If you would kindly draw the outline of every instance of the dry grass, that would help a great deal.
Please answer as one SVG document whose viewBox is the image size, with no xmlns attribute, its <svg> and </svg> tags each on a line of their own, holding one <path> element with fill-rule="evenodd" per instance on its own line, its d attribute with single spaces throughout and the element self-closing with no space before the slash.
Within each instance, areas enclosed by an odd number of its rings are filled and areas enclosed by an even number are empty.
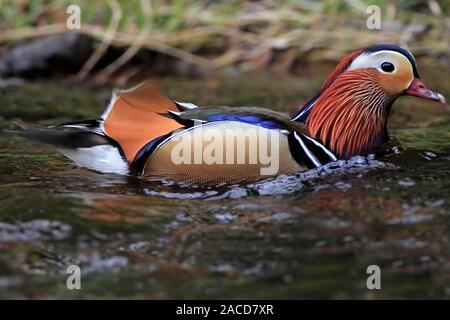
<svg viewBox="0 0 450 320">
<path fill-rule="evenodd" d="M 123 48 L 124 52 L 119 58 L 96 75 L 101 78 L 107 77 L 129 61 L 141 49 L 155 51 L 207 69 L 218 69 L 233 65 L 244 71 L 251 71 L 272 68 L 279 71 L 288 71 L 296 61 L 306 62 L 338 59 L 348 51 L 375 43 L 396 43 L 409 48 L 418 56 L 424 56 L 432 62 L 450 52 L 449 36 L 450 32 L 449 5 L 447 1 L 427 0 L 405 1 L 371 1 L 381 6 L 382 30 L 369 30 L 366 26 L 368 4 L 360 0 L 334 1 L 330 0 L 318 1 L 227 1 L 135 0 L 127 1 L 109 0 L 105 1 L 93 0 L 64 1 L 24 0 L 0 1 L 0 46 L 6 46 L 20 40 L 67 32 L 65 21 L 66 17 L 65 8 L 70 4 L 79 4 L 82 11 L 82 28 L 78 31 L 97 40 L 99 44 L 95 52 L 78 74 L 78 79 L 84 79 L 91 71 L 97 62 L 110 46 Z M 274 56 L 278 62 L 273 64 Z"/>
</svg>

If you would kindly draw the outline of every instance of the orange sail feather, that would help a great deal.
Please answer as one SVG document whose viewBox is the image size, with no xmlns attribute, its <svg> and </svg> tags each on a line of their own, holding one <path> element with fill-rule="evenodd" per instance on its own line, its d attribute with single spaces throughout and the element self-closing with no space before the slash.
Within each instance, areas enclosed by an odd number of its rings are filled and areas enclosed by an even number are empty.
<svg viewBox="0 0 450 320">
<path fill-rule="evenodd" d="M 166 134 L 182 126 L 174 120 L 162 116 L 157 113 L 164 113 L 168 110 L 177 111 L 175 103 L 169 99 L 151 82 L 145 82 L 137 87 L 127 91 L 120 91 L 116 93 L 112 100 L 111 105 L 105 113 L 104 130 L 106 134 L 117 142 L 121 147 L 128 161 L 131 162 L 134 158 L 137 152 L 148 142 L 159 136 Z"/>
</svg>

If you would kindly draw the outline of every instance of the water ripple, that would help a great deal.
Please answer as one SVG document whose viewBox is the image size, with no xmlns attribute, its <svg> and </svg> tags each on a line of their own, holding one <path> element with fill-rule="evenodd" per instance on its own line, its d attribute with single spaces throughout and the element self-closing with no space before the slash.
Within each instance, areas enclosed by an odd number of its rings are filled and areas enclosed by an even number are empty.
<svg viewBox="0 0 450 320">
<path fill-rule="evenodd" d="M 373 169 L 392 169 L 397 168 L 392 164 L 376 160 L 373 154 L 368 156 L 356 156 L 348 160 L 341 160 L 324 165 L 317 168 L 291 175 L 281 175 L 275 178 L 260 181 L 243 186 L 235 185 L 231 186 L 221 185 L 214 188 L 209 187 L 202 191 L 200 186 L 182 184 L 182 190 L 160 191 L 146 188 L 142 191 L 147 195 L 156 196 L 173 199 L 206 199 L 213 200 L 242 198 L 253 195 L 265 196 L 284 195 L 294 194 L 312 187 L 318 188 L 323 187 L 329 187 L 324 178 L 335 176 L 352 174 L 364 172 Z M 344 191 L 351 188 L 351 184 L 340 182 L 336 182 L 333 187 Z M 176 183 L 171 183 L 172 187 L 176 186 Z M 199 191 L 192 192 L 193 188 Z M 186 190 L 192 190 L 187 193 Z"/>
</svg>

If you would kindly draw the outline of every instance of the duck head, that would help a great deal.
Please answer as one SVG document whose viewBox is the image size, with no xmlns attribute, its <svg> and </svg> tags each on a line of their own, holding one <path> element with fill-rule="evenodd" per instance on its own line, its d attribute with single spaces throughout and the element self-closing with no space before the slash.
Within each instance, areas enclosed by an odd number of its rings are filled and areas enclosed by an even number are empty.
<svg viewBox="0 0 450 320">
<path fill-rule="evenodd" d="M 321 141 L 341 159 L 347 159 L 355 155 L 373 152 L 379 145 L 387 139 L 386 121 L 392 105 L 397 98 L 403 95 L 408 95 L 439 102 L 445 104 L 445 98 L 440 94 L 432 90 L 420 79 L 417 69 L 415 59 L 409 51 L 394 45 L 377 45 L 364 49 L 357 50 L 344 57 L 325 81 L 319 92 L 298 114 L 294 119 L 306 122 L 313 137 Z"/>
</svg>

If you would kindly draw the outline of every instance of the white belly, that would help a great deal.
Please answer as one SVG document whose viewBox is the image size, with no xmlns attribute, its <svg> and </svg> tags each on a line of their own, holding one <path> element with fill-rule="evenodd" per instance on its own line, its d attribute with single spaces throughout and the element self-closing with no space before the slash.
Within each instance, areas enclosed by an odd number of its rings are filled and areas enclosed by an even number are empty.
<svg viewBox="0 0 450 320">
<path fill-rule="evenodd" d="M 73 161 L 78 166 L 104 173 L 112 173 L 125 175 L 129 173 L 129 168 L 127 162 L 122 157 L 118 149 L 110 145 L 100 145 L 88 148 L 64 149 L 56 149 L 61 153 Z"/>
</svg>

